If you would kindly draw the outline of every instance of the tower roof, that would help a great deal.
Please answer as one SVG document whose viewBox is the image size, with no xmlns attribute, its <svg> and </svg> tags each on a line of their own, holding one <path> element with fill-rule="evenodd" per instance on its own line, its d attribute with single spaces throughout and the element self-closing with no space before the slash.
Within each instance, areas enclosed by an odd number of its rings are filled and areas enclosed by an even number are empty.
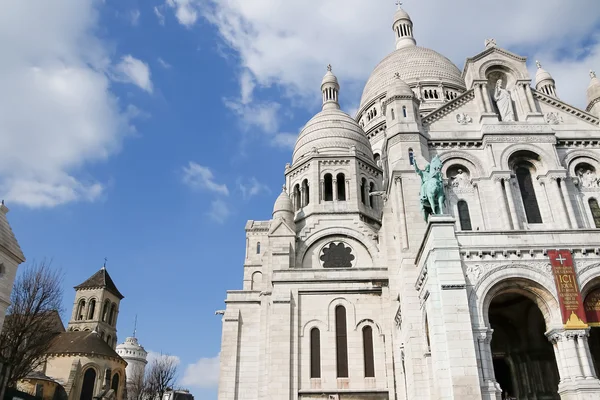
<svg viewBox="0 0 600 400">
<path fill-rule="evenodd" d="M 115 350 L 110 347 L 98 334 L 97 332 L 85 331 L 71 331 L 62 333 L 53 340 L 47 353 L 52 354 L 84 354 L 102 356 L 118 359 L 122 359 Z"/>
<path fill-rule="evenodd" d="M 273 213 L 274 214 L 278 212 L 287 212 L 294 213 L 294 207 L 292 202 L 289 196 L 286 191 L 284 186 L 282 191 L 276 200 L 274 204 Z"/>
<path fill-rule="evenodd" d="M 6 216 L 9 210 L 2 201 L 0 205 L 0 247 L 3 247 L 7 251 L 20 262 L 25 262 L 25 257 L 14 234 Z"/>
<path fill-rule="evenodd" d="M 536 75 L 536 85 L 546 80 L 549 80 L 554 81 L 554 80 L 549 72 L 548 72 L 544 69 L 539 61 L 536 61 L 537 70 Z"/>
<path fill-rule="evenodd" d="M 74 287 L 77 290 L 84 289 L 103 288 L 118 297 L 121 301 L 124 297 L 117 288 L 115 284 L 104 266 L 101 269 L 81 284 Z"/>
</svg>

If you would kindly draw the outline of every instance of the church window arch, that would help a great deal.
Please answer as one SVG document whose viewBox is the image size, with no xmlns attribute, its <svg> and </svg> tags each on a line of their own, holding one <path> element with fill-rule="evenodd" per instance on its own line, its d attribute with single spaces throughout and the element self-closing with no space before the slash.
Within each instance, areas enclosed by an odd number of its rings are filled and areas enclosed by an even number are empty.
<svg viewBox="0 0 600 400">
<path fill-rule="evenodd" d="M 313 327 L 310 332 L 310 378 L 321 378 L 321 358 L 320 331 L 317 327 Z"/>
<path fill-rule="evenodd" d="M 96 301 L 95 299 L 91 299 L 88 308 L 88 312 L 87 319 L 92 320 L 94 317 L 96 305 Z"/>
<path fill-rule="evenodd" d="M 310 202 L 310 198 L 309 187 L 308 179 L 305 179 L 302 184 L 302 190 L 304 193 L 304 195 L 303 206 L 307 206 Z"/>
<path fill-rule="evenodd" d="M 375 376 L 374 360 L 373 337 L 373 330 L 371 326 L 366 326 L 362 328 L 363 340 L 363 346 L 364 368 L 365 378 L 374 378 Z"/>
<path fill-rule="evenodd" d="M 337 197 L 338 201 L 346 201 L 346 189 L 345 176 L 343 173 L 339 173 L 336 177 L 337 189 Z"/>
<path fill-rule="evenodd" d="M 81 299 L 78 304 L 76 316 L 76 320 L 83 320 L 85 316 L 85 309 L 86 303 L 85 299 Z"/>
<path fill-rule="evenodd" d="M 116 326 L 116 305 L 117 304 L 113 303 L 110 309 L 110 311 L 109 324 L 114 326 L 115 324 Z"/>
<path fill-rule="evenodd" d="M 361 195 L 361 200 L 362 204 L 366 204 L 365 198 L 366 184 L 366 180 L 367 179 L 363 178 L 361 180 L 361 185 L 360 189 Z"/>
<path fill-rule="evenodd" d="M 108 314 L 110 305 L 108 300 L 107 299 L 104 303 L 103 307 L 102 316 L 102 320 L 103 322 L 107 322 Z"/>
<path fill-rule="evenodd" d="M 96 380 L 96 371 L 92 368 L 88 368 L 85 372 L 83 376 L 83 382 L 80 396 L 80 400 L 92 400 L 94 396 L 94 392 Z"/>
<path fill-rule="evenodd" d="M 468 204 L 465 200 L 460 200 L 457 204 L 459 218 L 461 230 L 466 231 L 472 231 L 472 226 Z"/>
<path fill-rule="evenodd" d="M 424 93 L 424 97 L 425 99 L 429 99 L 429 95 L 427 90 L 425 90 Z"/>
<path fill-rule="evenodd" d="M 333 179 L 332 175 L 328 173 L 324 177 L 324 201 L 333 201 Z"/>
<path fill-rule="evenodd" d="M 115 394 L 116 397 L 118 393 L 118 391 L 120 381 L 120 377 L 118 373 L 115 373 L 112 378 L 111 389 L 114 390 Z"/>
<path fill-rule="evenodd" d="M 407 111 L 406 106 L 404 106 L 402 107 L 403 117 L 406 118 L 407 116 Z"/>
<path fill-rule="evenodd" d="M 347 378 L 348 376 L 347 331 L 346 310 L 344 306 L 340 305 L 335 307 L 336 333 L 336 354 L 337 378 Z"/>
<path fill-rule="evenodd" d="M 595 227 L 600 229 L 600 207 L 596 198 L 590 198 L 588 202 L 593 219 Z"/>
<path fill-rule="evenodd" d="M 409 161 L 410 165 L 414 165 L 414 152 L 412 148 L 410 148 L 408 149 L 408 153 Z"/>
<path fill-rule="evenodd" d="M 379 153 L 374 153 L 374 158 L 375 164 L 379 166 L 380 160 L 381 162 L 381 157 Z"/>
<path fill-rule="evenodd" d="M 542 223 L 542 220 L 538 202 L 533 184 L 530 168 L 526 165 L 519 165 L 516 169 L 516 175 L 528 223 Z M 511 188 L 507 188 L 508 191 Z"/>
<path fill-rule="evenodd" d="M 298 184 L 297 183 L 294 187 L 293 194 L 295 211 L 298 211 L 301 207 L 301 198 L 300 185 Z"/>
<path fill-rule="evenodd" d="M 107 344 L 111 345 L 112 337 L 110 334 L 108 336 L 107 334 L 106 342 L 107 340 Z"/>
<path fill-rule="evenodd" d="M 438 91 L 436 90 L 434 90 L 434 98 L 436 99 L 440 98 L 438 96 Z"/>
<path fill-rule="evenodd" d="M 261 254 L 261 243 L 259 242 L 257 242 L 256 249 L 256 254 Z"/>
<path fill-rule="evenodd" d="M 374 206 L 374 196 L 370 195 L 371 193 L 375 191 L 375 184 L 372 182 L 370 182 L 369 187 L 369 204 L 372 209 Z"/>
</svg>

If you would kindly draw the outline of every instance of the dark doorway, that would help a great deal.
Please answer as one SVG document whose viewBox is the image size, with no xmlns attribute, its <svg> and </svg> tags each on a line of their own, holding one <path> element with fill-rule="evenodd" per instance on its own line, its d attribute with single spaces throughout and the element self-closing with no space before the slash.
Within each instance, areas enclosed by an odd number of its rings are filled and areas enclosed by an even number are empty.
<svg viewBox="0 0 600 400">
<path fill-rule="evenodd" d="M 596 374 L 596 376 L 600 376 L 600 327 L 592 327 L 590 331 L 590 335 L 588 339 L 589 347 L 593 361 L 594 366 Z"/>
<path fill-rule="evenodd" d="M 552 345 L 545 335 L 546 328 L 543 316 L 536 304 L 525 296 L 515 293 L 503 293 L 494 298 L 490 305 L 489 314 L 490 325 L 494 331 L 491 344 L 494 362 L 494 370 L 496 381 L 502 386 L 502 399 L 516 399 L 559 400 L 558 390 L 559 376 Z"/>
<path fill-rule="evenodd" d="M 80 398 L 80 400 L 92 400 L 94 393 L 94 389 L 96 378 L 96 371 L 92 368 L 90 368 L 85 371 L 83 382 Z"/>
</svg>

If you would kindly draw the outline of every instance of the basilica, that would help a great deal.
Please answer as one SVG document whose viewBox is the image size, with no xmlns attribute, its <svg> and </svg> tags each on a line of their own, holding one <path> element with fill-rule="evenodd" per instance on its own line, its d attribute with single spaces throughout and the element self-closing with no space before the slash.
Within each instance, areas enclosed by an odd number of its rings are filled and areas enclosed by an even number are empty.
<svg viewBox="0 0 600 400">
<path fill-rule="evenodd" d="M 417 27 L 402 8 L 395 13 L 391 33 L 395 36 L 396 48 L 376 66 L 365 86 L 355 118 L 339 110 L 340 85 L 330 66 L 321 84 L 323 107 L 300 131 L 290 163 L 285 166 L 285 186 L 274 205 L 272 220 L 247 222 L 242 290 L 228 290 L 223 315 L 218 400 L 302 400 L 567 399 L 600 399 L 600 81 L 592 71 L 585 111 L 566 103 L 560 97 L 560 86 L 538 61 L 534 80 L 528 73 L 526 58 L 504 49 L 491 38 L 480 52 L 467 59 L 462 71 L 441 53 L 417 45 Z M 422 176 L 435 173 L 440 177 L 439 209 L 432 207 L 422 190 Z"/>
</svg>

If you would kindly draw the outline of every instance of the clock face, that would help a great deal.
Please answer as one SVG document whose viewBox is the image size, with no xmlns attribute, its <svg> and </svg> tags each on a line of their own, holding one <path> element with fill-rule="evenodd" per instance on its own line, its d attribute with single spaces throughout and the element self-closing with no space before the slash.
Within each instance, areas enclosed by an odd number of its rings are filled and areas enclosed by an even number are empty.
<svg viewBox="0 0 600 400">
<path fill-rule="evenodd" d="M 326 246 L 322 248 L 320 259 L 323 263 L 323 268 L 352 268 L 355 257 L 352 253 L 352 248 L 346 245 L 342 242 L 333 242 Z"/>
</svg>

